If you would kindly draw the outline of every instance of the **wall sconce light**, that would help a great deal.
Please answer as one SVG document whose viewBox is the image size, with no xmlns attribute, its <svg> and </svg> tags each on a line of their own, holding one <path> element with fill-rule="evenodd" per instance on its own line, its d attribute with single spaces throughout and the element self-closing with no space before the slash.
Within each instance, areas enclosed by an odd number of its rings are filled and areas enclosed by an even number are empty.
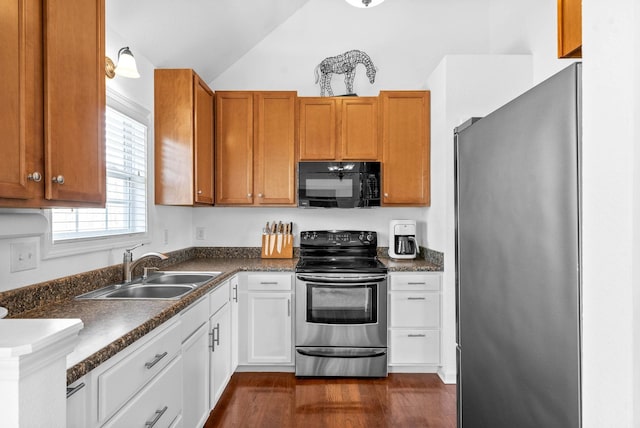
<svg viewBox="0 0 640 428">
<path fill-rule="evenodd" d="M 382 3 L 385 0 L 346 0 L 349 4 L 355 7 L 362 8 L 374 7 Z"/>
<path fill-rule="evenodd" d="M 111 79 L 115 77 L 115 75 L 131 78 L 139 78 L 140 76 L 139 72 L 138 72 L 134 56 L 128 47 L 123 47 L 118 52 L 118 62 L 117 67 L 109 57 L 106 57 L 105 66 L 105 73 L 108 78 Z"/>
</svg>

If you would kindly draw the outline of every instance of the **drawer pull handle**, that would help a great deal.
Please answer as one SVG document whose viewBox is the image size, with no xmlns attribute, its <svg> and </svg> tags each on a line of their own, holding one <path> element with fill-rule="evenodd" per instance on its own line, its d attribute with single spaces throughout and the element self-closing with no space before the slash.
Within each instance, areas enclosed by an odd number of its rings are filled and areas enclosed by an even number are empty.
<svg viewBox="0 0 640 428">
<path fill-rule="evenodd" d="M 288 299 L 287 314 L 288 317 L 291 317 L 291 299 Z"/>
<path fill-rule="evenodd" d="M 278 283 L 277 281 L 274 281 L 270 282 L 260 282 L 261 285 L 277 285 Z"/>
<path fill-rule="evenodd" d="M 164 408 L 155 412 L 154 420 L 145 422 L 145 427 L 147 427 L 151 428 L 155 425 L 168 409 L 168 407 L 164 405 Z"/>
<path fill-rule="evenodd" d="M 408 282 L 408 285 L 426 285 L 426 282 Z"/>
<path fill-rule="evenodd" d="M 407 300 L 426 300 L 426 297 L 408 297 Z"/>
<path fill-rule="evenodd" d="M 215 352 L 215 345 L 221 346 L 220 345 L 220 326 L 218 322 L 214 328 L 213 328 L 209 334 L 210 338 L 211 336 L 210 347 L 212 352 Z M 217 334 L 216 336 L 216 332 L 217 330 Z"/>
<path fill-rule="evenodd" d="M 145 363 L 145 367 L 148 369 L 150 369 L 156 365 L 159 361 L 169 354 L 165 351 L 164 353 L 160 354 L 156 354 L 154 360 L 150 362 Z"/>
<path fill-rule="evenodd" d="M 409 339 L 410 338 L 414 338 L 425 337 L 427 336 L 424 334 L 408 334 Z"/>
<path fill-rule="evenodd" d="M 67 387 L 66 398 L 68 398 L 70 397 L 80 390 L 85 387 L 85 383 L 83 382 L 74 387 Z"/>
</svg>

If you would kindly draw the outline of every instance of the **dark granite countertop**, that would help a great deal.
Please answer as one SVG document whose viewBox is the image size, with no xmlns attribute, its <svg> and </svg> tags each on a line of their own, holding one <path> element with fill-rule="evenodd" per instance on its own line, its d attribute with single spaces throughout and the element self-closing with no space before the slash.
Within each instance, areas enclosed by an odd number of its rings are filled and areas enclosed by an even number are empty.
<svg viewBox="0 0 640 428">
<path fill-rule="evenodd" d="M 167 266 L 162 266 L 163 270 L 208 271 L 219 271 L 223 273 L 209 283 L 177 301 L 165 300 L 80 300 L 72 299 L 59 300 L 19 313 L 18 318 L 80 318 L 84 324 L 84 328 L 80 331 L 78 344 L 67 360 L 67 382 L 72 383 L 149 332 L 174 316 L 236 273 L 243 271 L 274 272 L 281 271 L 293 271 L 298 259 L 267 259 L 238 257 L 240 258 L 194 258 Z M 442 271 L 441 267 L 422 259 L 397 261 L 386 258 L 380 258 L 388 267 L 390 272 L 415 271 Z"/>
</svg>

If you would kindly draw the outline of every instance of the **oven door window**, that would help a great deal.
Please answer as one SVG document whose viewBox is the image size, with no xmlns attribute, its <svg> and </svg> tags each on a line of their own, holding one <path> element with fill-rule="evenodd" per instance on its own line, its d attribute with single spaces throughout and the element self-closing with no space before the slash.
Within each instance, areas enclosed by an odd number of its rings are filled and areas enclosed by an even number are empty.
<svg viewBox="0 0 640 428">
<path fill-rule="evenodd" d="M 307 322 L 329 324 L 371 324 L 377 322 L 377 284 L 355 285 L 342 286 L 338 285 L 307 284 Z"/>
</svg>

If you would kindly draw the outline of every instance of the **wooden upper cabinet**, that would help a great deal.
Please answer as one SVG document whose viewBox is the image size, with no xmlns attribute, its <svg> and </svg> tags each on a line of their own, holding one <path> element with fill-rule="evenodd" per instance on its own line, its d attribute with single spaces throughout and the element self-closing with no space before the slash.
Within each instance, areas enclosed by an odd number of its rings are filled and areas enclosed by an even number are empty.
<svg viewBox="0 0 640 428">
<path fill-rule="evenodd" d="M 305 97 L 299 99 L 299 143 L 300 147 L 299 154 L 300 160 L 331 160 L 336 159 L 337 133 L 337 100 L 333 98 L 317 97 Z"/>
<path fill-rule="evenodd" d="M 582 58 L 582 0 L 558 0 L 557 6 L 558 14 L 558 58 Z"/>
<path fill-rule="evenodd" d="M 0 0 L 3 12 L 0 17 L 0 92 L 2 96 L 0 126 L 3 142 L 0 146 L 0 207 L 104 206 L 106 193 L 104 129 L 105 100 L 104 53 L 104 0 L 49 0 L 45 2 L 30 0 Z"/>
<path fill-rule="evenodd" d="M 242 91 L 220 91 L 216 97 L 216 204 L 225 205 L 295 205 L 295 142 L 296 92 L 290 91 L 260 92 Z"/>
<path fill-rule="evenodd" d="M 304 97 L 299 99 L 299 128 L 300 160 L 380 160 L 380 146 L 378 136 L 378 97 Z"/>
<path fill-rule="evenodd" d="M 255 127 L 254 145 L 255 149 L 254 170 L 254 192 L 256 196 L 254 200 L 256 205 L 294 205 L 296 189 L 295 172 L 296 158 L 295 145 L 296 92 L 285 92 L 257 92 L 254 99 Z"/>
<path fill-rule="evenodd" d="M 383 205 L 392 206 L 426 206 L 430 204 L 430 95 L 429 91 L 380 91 L 381 108 L 383 156 L 382 166 Z"/>
<path fill-rule="evenodd" d="M 339 110 L 340 116 L 341 142 L 340 158 L 346 160 L 380 160 L 380 151 L 378 135 L 378 97 L 354 97 L 341 99 L 341 105 Z"/>
<path fill-rule="evenodd" d="M 0 197 L 26 199 L 34 198 L 43 199 L 44 183 L 27 179 L 28 175 L 34 173 L 44 175 L 42 125 L 42 69 L 37 60 L 42 58 L 41 2 L 34 0 L 0 0 L 0 6 L 4 12 L 0 16 L 0 92 L 1 96 L 0 109 L 0 133 L 2 140 L 0 147 L 0 157 L 2 164 L 0 171 Z"/>
<path fill-rule="evenodd" d="M 216 171 L 215 182 L 216 186 L 215 199 L 215 204 L 244 205 L 253 205 L 253 93 L 237 91 L 218 91 L 216 95 L 215 138 L 215 159 Z"/>
<path fill-rule="evenodd" d="M 192 69 L 156 69 L 154 73 L 155 155 L 155 203 L 163 205 L 175 205 L 214 204 L 213 181 L 214 93 Z"/>
</svg>

